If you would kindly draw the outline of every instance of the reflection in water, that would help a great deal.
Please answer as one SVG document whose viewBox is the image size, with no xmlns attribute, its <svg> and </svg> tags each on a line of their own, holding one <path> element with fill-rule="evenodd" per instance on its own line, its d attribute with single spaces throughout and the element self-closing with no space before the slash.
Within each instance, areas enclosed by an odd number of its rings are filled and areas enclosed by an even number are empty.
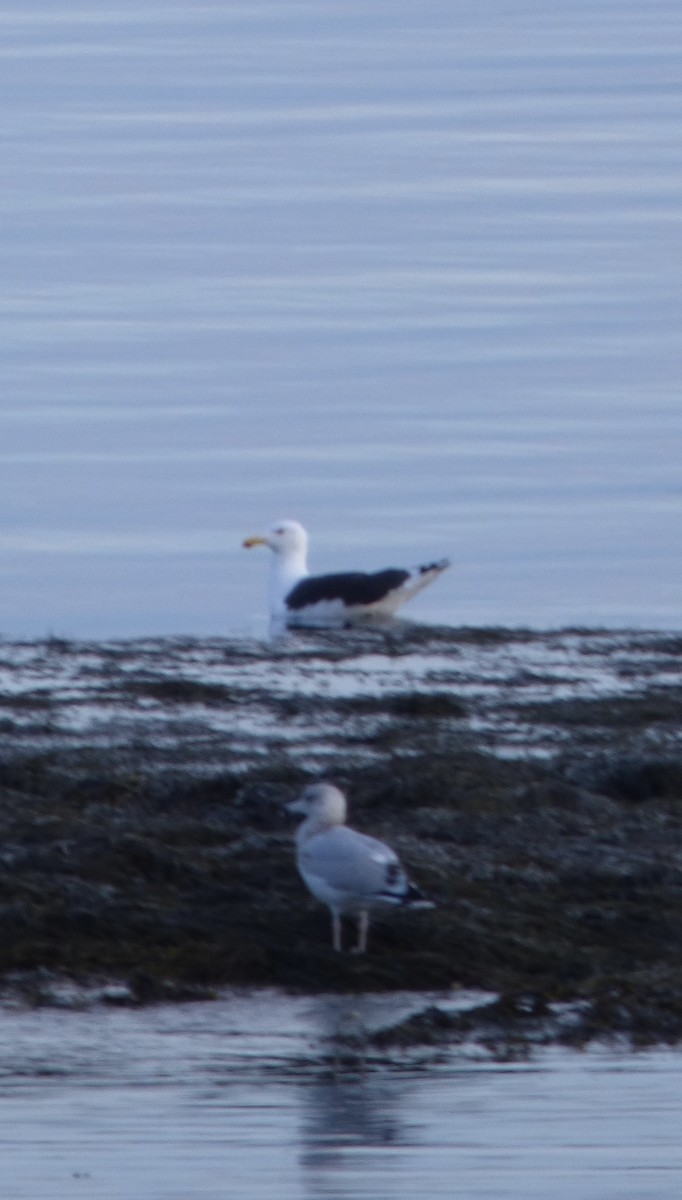
<svg viewBox="0 0 682 1200">
<path fill-rule="evenodd" d="M 404 1145 L 408 1140 L 408 1128 L 399 1115 L 405 1107 L 406 1082 L 401 1077 L 358 1073 L 346 1070 L 330 1075 L 328 1079 L 302 1086 L 299 1090 L 302 1107 L 301 1144 L 300 1161 L 307 1194 L 311 1197 L 334 1197 L 340 1200 L 348 1194 L 347 1177 L 352 1169 L 346 1154 L 348 1148 L 367 1147 L 378 1148 Z"/>
<path fill-rule="evenodd" d="M 408 1075 L 372 1071 L 367 1064 L 367 1034 L 370 1028 L 396 1017 L 396 997 L 350 996 L 328 996 L 314 1003 L 314 1016 L 320 1032 L 330 1048 L 328 1070 L 318 1078 L 302 1083 L 297 1092 L 301 1110 L 300 1159 L 306 1192 L 311 1197 L 333 1197 L 341 1200 L 348 1195 L 358 1195 L 348 1178 L 354 1173 L 346 1152 L 352 1148 L 385 1148 L 414 1143 L 416 1127 L 404 1120 L 402 1114 L 406 1109 L 406 1092 L 409 1087 Z"/>
</svg>

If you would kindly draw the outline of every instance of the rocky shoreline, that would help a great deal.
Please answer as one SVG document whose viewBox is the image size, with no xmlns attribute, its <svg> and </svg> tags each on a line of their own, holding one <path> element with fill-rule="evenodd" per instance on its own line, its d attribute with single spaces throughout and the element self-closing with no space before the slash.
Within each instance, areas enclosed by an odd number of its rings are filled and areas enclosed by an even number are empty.
<svg viewBox="0 0 682 1200">
<path fill-rule="evenodd" d="M 135 1003 L 208 996 L 227 985 L 278 987 L 298 992 L 476 988 L 497 998 L 465 1019 L 430 1009 L 409 1027 L 381 1032 L 386 1044 L 452 1042 L 463 1037 L 578 1043 L 619 1034 L 636 1043 L 680 1041 L 682 1031 L 682 636 L 653 631 L 438 629 L 398 624 L 384 628 L 299 634 L 274 645 L 226 639 L 153 639 L 95 644 L 62 641 L 0 643 L 0 995 L 56 1003 L 56 980 L 105 980 L 101 996 L 110 1002 Z M 353 824 L 391 842 L 438 908 L 375 922 L 366 957 L 339 956 L 331 950 L 327 913 L 308 896 L 293 867 L 291 820 L 283 806 L 305 782 L 324 775 L 348 791 Z"/>
</svg>

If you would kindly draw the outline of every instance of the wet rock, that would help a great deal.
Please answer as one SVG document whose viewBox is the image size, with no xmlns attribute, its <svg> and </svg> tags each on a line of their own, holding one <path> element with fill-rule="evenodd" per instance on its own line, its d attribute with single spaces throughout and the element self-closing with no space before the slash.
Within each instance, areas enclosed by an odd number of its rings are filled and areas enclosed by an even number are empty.
<svg viewBox="0 0 682 1200">
<path fill-rule="evenodd" d="M 34 979 L 34 996 L 48 996 L 56 980 L 101 980 L 123 989 L 117 1003 L 137 1004 L 210 995 L 219 984 L 275 985 L 299 991 L 449 988 L 455 983 L 498 993 L 501 999 L 471 1024 L 432 1011 L 398 1037 L 474 1037 L 504 1053 L 535 1038 L 585 1040 L 611 1033 L 637 1040 L 681 1037 L 682 987 L 678 967 L 682 914 L 682 734 L 679 721 L 681 639 L 660 634 L 575 631 L 438 630 L 396 625 L 390 629 L 302 635 L 277 648 L 206 638 L 100 644 L 69 642 L 4 644 L 3 736 L 0 747 L 0 980 Z M 308 896 L 294 868 L 291 820 L 284 807 L 305 782 L 322 774 L 349 791 L 353 824 L 392 843 L 437 907 L 431 912 L 377 916 L 366 957 L 338 956 L 331 948 L 328 913 Z"/>
</svg>

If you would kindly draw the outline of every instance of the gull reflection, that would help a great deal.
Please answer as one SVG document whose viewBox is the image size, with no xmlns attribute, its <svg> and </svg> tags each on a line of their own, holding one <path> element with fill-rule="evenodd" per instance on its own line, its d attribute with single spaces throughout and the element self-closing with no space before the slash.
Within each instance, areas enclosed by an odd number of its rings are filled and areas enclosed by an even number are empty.
<svg viewBox="0 0 682 1200">
<path fill-rule="evenodd" d="M 372 1170 L 378 1169 L 377 1155 L 390 1154 L 395 1169 L 395 1156 L 401 1146 L 415 1143 L 415 1126 L 403 1118 L 408 1097 L 414 1085 L 414 1078 L 387 1070 L 384 1066 L 368 1066 L 368 1031 L 385 1022 L 379 1019 L 382 997 L 333 996 L 319 999 L 313 1013 L 329 1052 L 316 1075 L 302 1082 L 297 1092 L 301 1109 L 300 1160 L 306 1193 L 316 1200 L 327 1198 L 339 1200 L 366 1194 L 366 1165 L 358 1167 L 357 1151 L 369 1148 L 374 1150 Z M 394 999 L 387 1018 L 396 1019 Z"/>
</svg>

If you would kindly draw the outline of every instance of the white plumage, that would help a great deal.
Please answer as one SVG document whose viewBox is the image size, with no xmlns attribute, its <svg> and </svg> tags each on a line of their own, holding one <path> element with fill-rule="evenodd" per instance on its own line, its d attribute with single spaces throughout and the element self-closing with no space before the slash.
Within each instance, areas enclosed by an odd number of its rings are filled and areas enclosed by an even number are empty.
<svg viewBox="0 0 682 1200">
<path fill-rule="evenodd" d="M 345 797 L 339 789 L 327 782 L 309 785 L 297 800 L 288 805 L 289 810 L 305 817 L 296 834 L 297 865 L 302 878 L 313 895 L 329 907 L 332 917 L 333 946 L 336 951 L 342 951 L 342 916 L 351 915 L 358 917 L 358 939 L 352 953 L 365 953 L 371 911 L 377 908 L 396 907 L 429 908 L 434 907 L 408 878 L 395 852 L 386 844 L 345 825 L 347 809 Z"/>
<path fill-rule="evenodd" d="M 269 604 L 271 620 L 276 623 L 304 626 L 332 626 L 363 618 L 392 615 L 410 598 L 434 580 L 450 565 L 447 559 L 410 569 L 389 568 L 375 573 L 348 572 L 311 576 L 307 564 L 308 534 L 300 523 L 291 519 L 276 523 L 267 534 L 246 538 L 243 545 L 248 548 L 260 545 L 268 546 L 273 552 L 269 583 Z"/>
</svg>

